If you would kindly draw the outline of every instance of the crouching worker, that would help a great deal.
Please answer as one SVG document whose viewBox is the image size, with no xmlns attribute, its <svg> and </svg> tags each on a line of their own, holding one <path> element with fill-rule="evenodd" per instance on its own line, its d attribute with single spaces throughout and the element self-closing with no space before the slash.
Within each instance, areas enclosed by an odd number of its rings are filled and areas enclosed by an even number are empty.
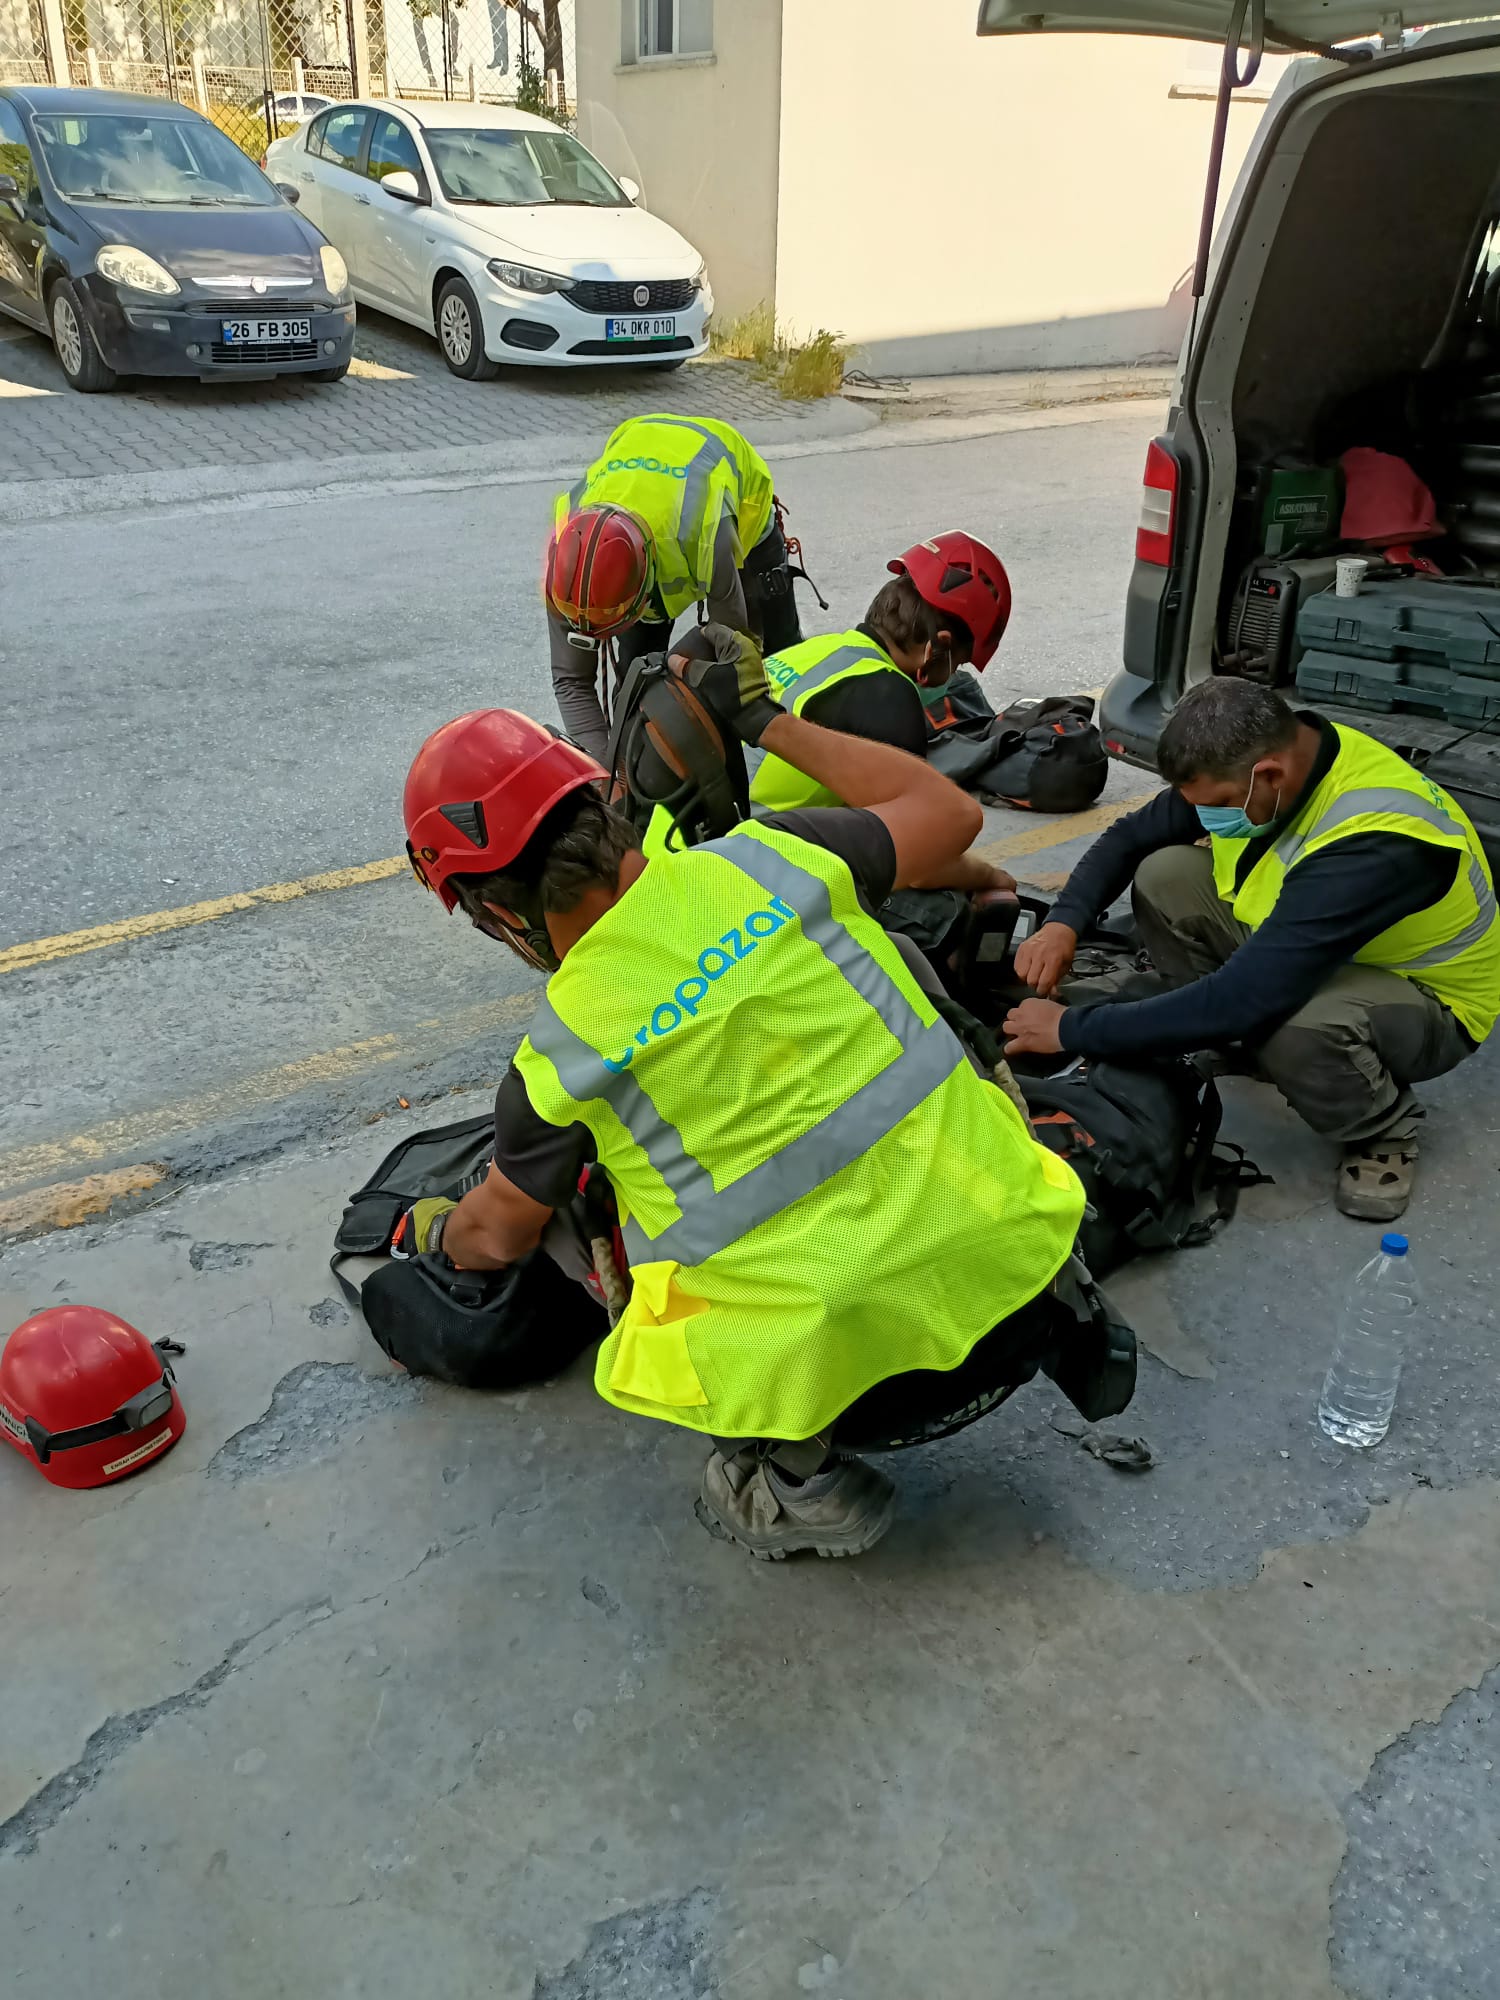
<svg viewBox="0 0 1500 2000">
<path fill-rule="evenodd" d="M 1308 712 L 1293 712 L 1277 694 L 1247 681 L 1221 677 L 1183 697 L 1159 738 L 1158 765 L 1170 788 L 1107 831 L 1078 865 L 1046 924 L 1017 953 L 1019 975 L 1047 997 L 1068 974 L 1079 933 L 1130 884 L 1137 923 L 1157 971 L 1178 990 L 1135 1002 L 1065 1007 L 1047 998 L 1023 1001 L 1007 1018 L 1008 1050 L 1134 1059 L 1243 1045 L 1306 1123 L 1343 1147 L 1335 1203 L 1347 1215 L 1388 1223 L 1404 1213 L 1412 1191 L 1420 1113 L 1411 1085 L 1450 1071 L 1486 1039 L 1500 1009 L 1500 933 L 1489 865 L 1471 823 L 1450 796 L 1376 739 Z"/>
<path fill-rule="evenodd" d="M 870 914 L 895 884 L 938 871 L 963 851 L 980 825 L 979 808 L 918 759 L 801 721 L 772 702 L 759 655 L 747 646 L 735 657 L 685 662 L 683 674 L 716 712 L 849 804 L 744 822 L 725 837 L 645 859 L 633 828 L 600 799 L 596 765 L 525 717 L 493 710 L 452 721 L 425 743 L 408 776 L 404 809 L 413 863 L 430 889 L 551 976 L 534 1022 L 497 1094 L 495 1167 L 441 1222 L 440 1250 L 461 1268 L 498 1269 L 528 1253 L 594 1159 L 615 1190 L 630 1267 L 629 1303 L 598 1355 L 595 1386 L 611 1404 L 700 1432 L 714 1445 L 703 1475 L 700 1519 L 761 1557 L 859 1554 L 887 1530 L 893 1483 L 851 1452 L 922 1441 L 973 1421 L 1042 1368 L 1096 1415 L 1125 1406 L 1134 1382 L 1133 1343 L 1080 1314 L 1070 1259 L 1083 1193 L 1064 1163 L 1037 1145 L 1004 1095 L 977 1074 Z"/>
</svg>

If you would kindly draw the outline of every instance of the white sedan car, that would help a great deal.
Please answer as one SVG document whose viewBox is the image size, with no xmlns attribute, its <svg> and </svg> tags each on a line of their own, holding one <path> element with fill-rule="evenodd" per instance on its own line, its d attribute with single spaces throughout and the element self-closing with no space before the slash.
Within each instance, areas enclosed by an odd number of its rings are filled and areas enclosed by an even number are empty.
<svg viewBox="0 0 1500 2000">
<path fill-rule="evenodd" d="M 670 368 L 704 351 L 713 301 L 703 260 L 677 231 L 639 206 L 637 188 L 616 181 L 574 137 L 538 116 L 467 102 L 414 103 L 378 100 L 339 104 L 268 148 L 261 165 L 343 254 L 357 301 L 435 333 L 448 368 L 465 379 L 487 379 L 501 362 L 561 366 L 646 361 Z"/>
</svg>

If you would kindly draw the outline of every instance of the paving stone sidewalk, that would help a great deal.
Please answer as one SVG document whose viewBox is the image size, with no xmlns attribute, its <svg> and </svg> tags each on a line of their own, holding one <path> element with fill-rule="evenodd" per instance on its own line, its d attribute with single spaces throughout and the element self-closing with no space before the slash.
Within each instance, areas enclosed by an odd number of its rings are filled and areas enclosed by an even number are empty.
<svg viewBox="0 0 1500 2000">
<path fill-rule="evenodd" d="M 432 340 L 376 313 L 361 311 L 352 370 L 342 384 L 318 386 L 294 377 L 265 383 L 134 382 L 107 396 L 82 396 L 68 389 L 48 343 L 2 321 L 0 329 L 0 481 L 42 481 L 219 466 L 235 468 L 491 444 L 498 445 L 603 434 L 633 412 L 690 403 L 694 410 L 741 424 L 804 422 L 821 406 L 789 403 L 741 363 L 702 362 L 678 372 L 644 367 L 555 370 L 512 369 L 483 384 L 450 376 Z"/>
</svg>

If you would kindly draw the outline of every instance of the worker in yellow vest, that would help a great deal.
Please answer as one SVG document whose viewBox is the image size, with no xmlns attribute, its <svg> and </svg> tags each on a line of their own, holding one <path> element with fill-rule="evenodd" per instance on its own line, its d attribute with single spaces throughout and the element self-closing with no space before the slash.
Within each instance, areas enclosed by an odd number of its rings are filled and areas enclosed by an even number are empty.
<svg viewBox="0 0 1500 2000">
<path fill-rule="evenodd" d="M 862 622 L 853 630 L 808 640 L 781 652 L 768 649 L 767 672 L 774 697 L 791 712 L 828 727 L 888 743 L 919 756 L 925 755 L 930 733 L 918 687 L 946 683 L 962 664 L 982 672 L 996 653 L 1010 616 L 1013 594 L 1001 559 L 983 541 L 962 531 L 948 531 L 915 545 L 887 564 L 892 577 L 875 596 Z M 826 790 L 774 755 L 765 756 L 750 786 L 751 803 L 764 811 L 838 803 Z"/>
<path fill-rule="evenodd" d="M 1082 859 L 1044 926 L 1018 952 L 1017 971 L 1042 997 L 1021 1002 L 1005 1022 L 1011 1050 L 1135 1059 L 1242 1045 L 1307 1124 L 1343 1147 L 1335 1198 L 1342 1213 L 1383 1223 L 1398 1219 L 1411 1199 L 1421 1114 L 1411 1085 L 1450 1071 L 1487 1039 L 1500 1008 L 1500 933 L 1490 867 L 1473 827 L 1453 798 L 1388 747 L 1362 732 L 1289 707 L 1272 689 L 1223 676 L 1201 684 L 1182 698 L 1159 738 L 1158 765 L 1170 788 L 1113 826 Z M 1135 914 L 1156 969 L 1176 990 L 1136 1002 L 1066 1007 L 1050 998 L 1069 971 L 1079 933 L 1132 882 Z"/>
<path fill-rule="evenodd" d="M 751 636 L 767 651 L 794 644 L 801 637 L 786 539 L 777 516 L 770 470 L 743 434 L 720 420 L 656 414 L 630 419 L 614 430 L 600 457 L 570 491 L 557 495 L 544 572 L 553 686 L 564 727 L 595 759 L 603 760 L 608 739 L 600 676 L 624 669 L 643 654 L 665 651 L 675 619 L 702 604 L 709 619 Z"/>
<path fill-rule="evenodd" d="M 712 1442 L 698 1510 L 706 1525 L 763 1557 L 855 1554 L 873 1545 L 892 1518 L 893 1483 L 850 1449 L 894 1449 L 970 1422 L 1042 1368 L 1096 1416 L 1124 1407 L 1134 1383 L 1133 1340 L 1078 1313 L 1071 1252 L 1084 1198 L 1068 1166 L 1036 1143 L 1005 1095 L 978 1074 L 870 914 L 895 884 L 938 868 L 970 844 L 980 809 L 921 760 L 789 716 L 772 701 L 760 658 L 749 645 L 684 664 L 684 679 L 751 744 L 761 742 L 850 804 L 745 822 L 724 838 L 646 860 L 632 826 L 602 800 L 591 760 L 525 718 L 499 710 L 458 718 L 425 743 L 407 779 L 405 814 L 413 866 L 445 902 L 549 972 L 546 994 L 497 1096 L 495 1166 L 459 1204 L 423 1203 L 413 1216 L 413 1241 L 465 1269 L 500 1269 L 531 1252 L 594 1161 L 614 1188 L 630 1269 L 629 1301 L 598 1354 L 596 1389 L 619 1408 L 693 1429 Z"/>
</svg>

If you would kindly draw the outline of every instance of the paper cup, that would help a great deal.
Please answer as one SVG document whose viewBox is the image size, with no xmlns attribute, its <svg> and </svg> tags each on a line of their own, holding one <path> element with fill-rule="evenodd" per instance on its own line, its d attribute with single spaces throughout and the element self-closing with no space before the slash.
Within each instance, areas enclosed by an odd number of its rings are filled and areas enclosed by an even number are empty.
<svg viewBox="0 0 1500 2000">
<path fill-rule="evenodd" d="M 1336 596 L 1343 598 L 1351 598 L 1360 594 L 1362 583 L 1369 566 L 1368 559 L 1355 557 L 1336 559 Z"/>
</svg>

